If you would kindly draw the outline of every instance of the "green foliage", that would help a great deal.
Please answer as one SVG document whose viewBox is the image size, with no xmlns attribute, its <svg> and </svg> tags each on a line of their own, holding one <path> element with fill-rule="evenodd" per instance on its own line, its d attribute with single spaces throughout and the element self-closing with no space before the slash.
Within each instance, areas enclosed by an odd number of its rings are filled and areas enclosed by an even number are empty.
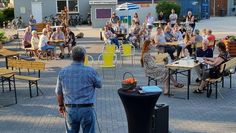
<svg viewBox="0 0 236 133">
<path fill-rule="evenodd" d="M 3 24 L 3 22 L 10 21 L 14 19 L 14 8 L 6 8 L 2 10 L 0 10 L 0 28 Z"/>
<path fill-rule="evenodd" d="M 10 21 L 14 19 L 14 8 L 7 8 L 3 10 L 2 11 L 4 15 L 5 19 L 5 21 L 11 20 Z"/>
<path fill-rule="evenodd" d="M 169 19 L 169 15 L 171 14 L 171 9 L 174 9 L 177 15 L 179 16 L 181 8 L 181 6 L 174 2 L 162 1 L 160 3 L 159 1 L 156 7 L 156 11 L 158 15 L 161 11 L 163 12 L 166 19 Z"/>
<path fill-rule="evenodd" d="M 5 32 L 1 30 L 0 31 L 0 42 L 4 41 L 6 39 L 5 34 Z"/>
</svg>

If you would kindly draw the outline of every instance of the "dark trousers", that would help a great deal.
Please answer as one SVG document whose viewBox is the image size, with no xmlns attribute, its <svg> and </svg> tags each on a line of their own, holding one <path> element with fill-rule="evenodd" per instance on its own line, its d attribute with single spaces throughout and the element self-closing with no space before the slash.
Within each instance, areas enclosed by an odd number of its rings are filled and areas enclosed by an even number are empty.
<svg viewBox="0 0 236 133">
<path fill-rule="evenodd" d="M 187 45 L 186 48 L 188 51 L 190 55 L 191 57 L 192 55 L 192 51 L 193 53 L 192 46 L 191 45 Z"/>
<path fill-rule="evenodd" d="M 175 58 L 173 54 L 175 51 L 175 47 L 174 46 L 162 45 L 157 47 L 159 48 L 157 49 L 163 49 L 166 54 L 167 52 L 173 61 Z"/>
<path fill-rule="evenodd" d="M 177 59 L 179 57 L 182 50 L 182 47 L 178 45 L 176 47 L 175 45 L 177 52 Z"/>
</svg>

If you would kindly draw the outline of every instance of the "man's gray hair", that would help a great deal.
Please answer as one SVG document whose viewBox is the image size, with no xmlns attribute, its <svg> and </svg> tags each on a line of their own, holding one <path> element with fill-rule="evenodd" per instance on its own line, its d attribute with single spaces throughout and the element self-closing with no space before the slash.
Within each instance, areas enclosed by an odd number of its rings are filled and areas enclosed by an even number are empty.
<svg viewBox="0 0 236 133">
<path fill-rule="evenodd" d="M 84 48 L 80 46 L 74 46 L 72 50 L 72 57 L 74 61 L 84 61 L 84 59 L 86 52 L 85 48 Z"/>
</svg>

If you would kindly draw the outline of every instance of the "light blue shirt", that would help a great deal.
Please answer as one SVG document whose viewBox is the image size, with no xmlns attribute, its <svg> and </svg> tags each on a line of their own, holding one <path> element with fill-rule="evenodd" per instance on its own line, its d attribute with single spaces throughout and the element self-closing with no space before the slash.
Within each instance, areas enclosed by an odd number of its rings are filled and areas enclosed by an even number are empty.
<svg viewBox="0 0 236 133">
<path fill-rule="evenodd" d="M 55 93 L 58 95 L 63 95 L 64 99 L 64 104 L 84 104 L 95 103 L 96 99 L 95 90 L 95 88 L 101 88 L 102 86 L 101 79 L 97 72 L 92 68 L 87 66 L 84 66 L 83 63 L 79 62 L 73 62 L 70 66 L 63 68 L 59 73 L 56 86 Z"/>
</svg>

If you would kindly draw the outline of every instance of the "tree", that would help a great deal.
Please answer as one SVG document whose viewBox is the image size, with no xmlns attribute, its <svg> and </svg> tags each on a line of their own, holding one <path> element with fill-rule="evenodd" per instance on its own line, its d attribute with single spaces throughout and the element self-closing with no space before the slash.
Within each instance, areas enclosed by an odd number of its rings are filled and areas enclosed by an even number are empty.
<svg viewBox="0 0 236 133">
<path fill-rule="evenodd" d="M 174 9 L 177 15 L 179 16 L 181 8 L 181 6 L 174 2 L 162 1 L 158 3 L 156 7 L 156 10 L 157 14 L 161 12 L 162 11 L 166 19 L 169 19 L 169 15 L 171 14 L 171 9 Z"/>
</svg>

